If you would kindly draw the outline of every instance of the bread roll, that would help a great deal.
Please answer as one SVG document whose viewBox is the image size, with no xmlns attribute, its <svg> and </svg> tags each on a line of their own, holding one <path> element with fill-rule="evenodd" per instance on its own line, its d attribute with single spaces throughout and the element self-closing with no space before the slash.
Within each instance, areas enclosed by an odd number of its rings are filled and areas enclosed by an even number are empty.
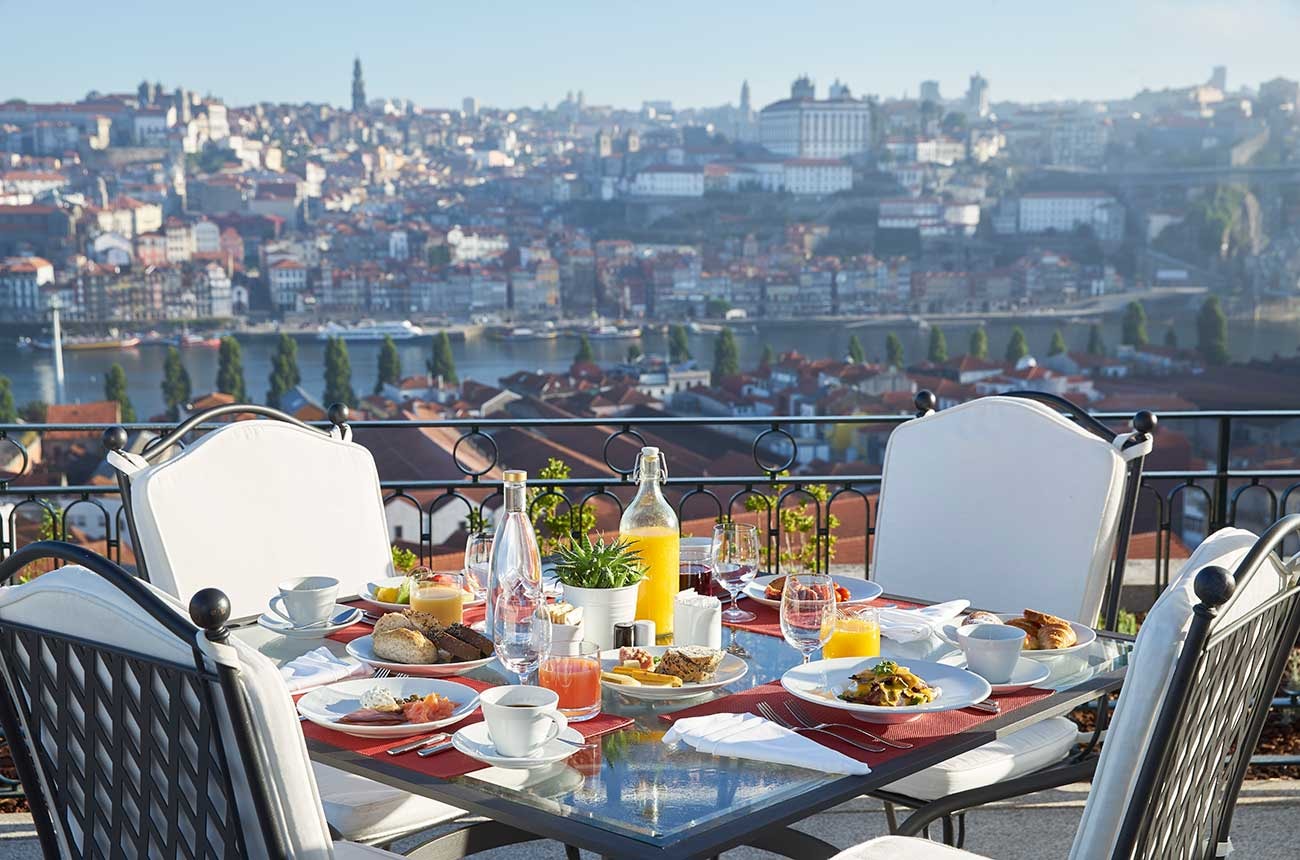
<svg viewBox="0 0 1300 860">
<path fill-rule="evenodd" d="M 981 610 L 977 610 L 968 614 L 965 619 L 965 624 L 995 624 L 1000 625 L 1004 624 L 1003 620 L 993 613 Z"/>
<path fill-rule="evenodd" d="M 374 652 L 381 659 L 404 664 L 428 664 L 437 662 L 438 656 L 436 645 L 415 629 L 404 627 L 374 634 L 372 639 Z"/>
<path fill-rule="evenodd" d="M 1068 621 L 1053 615 L 1033 610 L 1027 609 L 1023 613 L 1024 617 L 1035 624 L 1042 625 L 1063 625 L 1068 626 Z"/>
<path fill-rule="evenodd" d="M 374 625 L 374 635 L 377 639 L 380 634 L 391 631 L 401 629 L 414 629 L 415 625 L 403 613 L 385 613 Z"/>
</svg>

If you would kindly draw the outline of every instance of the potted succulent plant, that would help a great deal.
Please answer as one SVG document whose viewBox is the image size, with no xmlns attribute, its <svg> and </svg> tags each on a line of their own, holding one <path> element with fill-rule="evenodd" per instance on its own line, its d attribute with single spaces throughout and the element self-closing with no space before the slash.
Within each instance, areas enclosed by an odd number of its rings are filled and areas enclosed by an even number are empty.
<svg viewBox="0 0 1300 860">
<path fill-rule="evenodd" d="M 580 532 L 576 538 L 558 547 L 555 573 L 562 585 L 564 600 L 582 609 L 584 637 L 598 644 L 602 650 L 613 648 L 613 628 L 616 623 L 634 620 L 638 585 L 644 575 L 644 567 L 637 552 L 631 548 L 629 543 L 620 539 L 607 544 L 602 537 L 593 543 L 588 535 Z"/>
</svg>

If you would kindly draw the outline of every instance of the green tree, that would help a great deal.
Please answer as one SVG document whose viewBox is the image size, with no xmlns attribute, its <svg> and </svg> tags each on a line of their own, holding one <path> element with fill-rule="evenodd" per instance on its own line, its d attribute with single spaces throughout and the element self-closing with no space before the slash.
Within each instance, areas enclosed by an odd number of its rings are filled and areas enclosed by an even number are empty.
<svg viewBox="0 0 1300 860">
<path fill-rule="evenodd" d="M 716 298 L 710 299 L 706 302 L 706 316 L 713 318 L 723 318 L 731 308 L 730 303 L 725 300 Z"/>
<path fill-rule="evenodd" d="M 865 351 L 856 333 L 850 336 L 847 354 L 850 362 L 857 364 L 862 364 L 865 360 Z"/>
<path fill-rule="evenodd" d="M 12 391 L 11 380 L 6 376 L 0 375 L 0 423 L 13 423 L 17 421 L 18 413 Z"/>
<path fill-rule="evenodd" d="M 32 400 L 23 405 L 19 410 L 19 416 L 24 422 L 32 424 L 39 424 L 46 423 L 48 405 L 45 401 L 39 400 Z"/>
<path fill-rule="evenodd" d="M 546 481 L 564 480 L 570 477 L 571 469 L 565 461 L 551 456 L 547 465 L 538 470 L 538 480 L 529 483 L 526 506 L 538 536 L 539 548 L 543 555 L 551 555 L 565 541 L 580 533 L 589 534 L 596 526 L 596 512 L 590 504 L 562 505 L 565 498 L 559 490 L 545 488 Z"/>
<path fill-rule="evenodd" d="M 1099 324 L 1094 323 L 1090 327 L 1089 334 L 1089 338 L 1087 350 L 1089 354 L 1100 356 L 1106 354 L 1106 348 L 1101 328 Z"/>
<path fill-rule="evenodd" d="M 580 337 L 579 347 L 574 357 L 574 363 L 585 362 L 592 362 L 595 358 L 593 350 L 589 339 L 586 334 L 582 334 Z"/>
<path fill-rule="evenodd" d="M 1132 301 L 1126 306 L 1124 314 L 1121 343 L 1138 347 L 1146 345 L 1149 341 L 1146 329 L 1147 317 L 1143 305 L 1137 301 Z"/>
<path fill-rule="evenodd" d="M 968 348 L 968 355 L 978 359 L 987 359 L 988 355 L 988 340 L 987 333 L 982 325 L 974 330 L 970 336 Z"/>
<path fill-rule="evenodd" d="M 1227 336 L 1227 320 L 1217 296 L 1209 296 L 1202 305 L 1197 317 L 1198 351 L 1209 364 L 1217 366 L 1226 364 L 1229 359 Z"/>
<path fill-rule="evenodd" d="M 1015 363 L 1025 356 L 1029 353 L 1028 345 L 1023 331 L 1019 326 L 1015 326 L 1012 330 L 1005 352 L 1005 360 L 1010 363 Z"/>
<path fill-rule="evenodd" d="M 774 350 L 770 343 L 764 345 L 760 360 L 760 367 L 765 368 L 769 368 L 776 363 L 776 356 Z"/>
<path fill-rule="evenodd" d="M 284 395 L 302 382 L 297 360 L 297 342 L 287 334 L 281 334 L 272 361 L 267 398 L 267 404 L 275 408 L 281 408 Z"/>
<path fill-rule="evenodd" d="M 723 377 L 736 375 L 740 372 L 738 349 L 732 329 L 724 327 L 719 334 L 715 343 L 714 352 L 713 379 L 715 385 Z"/>
<path fill-rule="evenodd" d="M 1173 325 L 1171 323 L 1166 332 L 1164 338 L 1164 344 L 1166 347 L 1176 349 L 1179 345 L 1179 341 L 1177 333 Z"/>
<path fill-rule="evenodd" d="M 1057 328 L 1053 333 L 1048 350 L 1048 355 L 1053 356 L 1066 353 L 1068 349 L 1065 339 L 1061 330 Z"/>
<path fill-rule="evenodd" d="M 331 338 L 327 341 L 325 353 L 325 378 L 324 405 L 328 406 L 336 402 L 352 406 L 356 404 L 356 395 L 351 383 L 351 374 L 350 359 L 346 343 L 340 338 Z"/>
<path fill-rule="evenodd" d="M 643 351 L 639 343 L 632 343 L 627 347 L 626 354 L 626 363 L 631 364 L 635 363 L 643 356 Z"/>
<path fill-rule="evenodd" d="M 890 332 L 887 336 L 885 345 L 886 357 L 886 362 L 889 366 L 897 368 L 903 368 L 905 359 L 903 346 L 901 341 L 896 334 Z"/>
<path fill-rule="evenodd" d="M 178 420 L 181 410 L 190 401 L 192 394 L 192 382 L 189 374 L 183 363 L 180 352 L 175 346 L 169 346 L 164 361 L 162 388 L 163 399 L 166 406 L 169 420 Z"/>
<path fill-rule="evenodd" d="M 927 357 L 930 362 L 935 363 L 942 363 L 948 360 L 948 352 L 945 333 L 943 332 L 942 328 L 936 325 L 931 327 Z"/>
<path fill-rule="evenodd" d="M 433 354 L 428 363 L 429 373 L 436 378 L 440 378 L 446 383 L 454 384 L 458 382 L 456 367 L 450 338 L 445 330 L 433 337 Z"/>
<path fill-rule="evenodd" d="M 682 325 L 676 324 L 670 327 L 668 343 L 669 351 L 669 361 L 675 365 L 693 359 L 689 348 L 686 328 Z"/>
<path fill-rule="evenodd" d="M 239 403 L 246 402 L 247 398 L 240 343 L 232 336 L 228 335 L 221 339 L 218 360 L 218 370 L 216 384 L 218 392 L 229 394 Z"/>
<path fill-rule="evenodd" d="M 382 391 L 384 384 L 397 385 L 401 378 L 401 361 L 396 345 L 391 336 L 385 336 L 378 358 L 378 375 L 375 390 L 376 395 Z"/>
<path fill-rule="evenodd" d="M 132 422 L 136 420 L 135 412 L 127 391 L 127 378 L 124 370 L 119 363 L 115 363 L 109 368 L 104 381 L 104 394 L 106 400 L 115 401 L 120 405 L 121 420 L 125 422 Z"/>
</svg>

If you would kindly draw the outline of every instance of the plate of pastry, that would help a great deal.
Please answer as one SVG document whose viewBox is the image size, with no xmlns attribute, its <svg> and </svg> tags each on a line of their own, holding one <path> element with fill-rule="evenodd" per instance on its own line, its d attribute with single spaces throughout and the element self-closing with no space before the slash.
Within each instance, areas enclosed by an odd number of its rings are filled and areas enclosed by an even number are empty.
<svg viewBox="0 0 1300 860">
<path fill-rule="evenodd" d="M 456 682 L 425 678 L 362 679 L 340 682 L 313 689 L 298 699 L 299 714 L 315 724 L 358 737 L 395 738 L 430 732 L 458 722 L 473 713 L 478 708 L 478 693 L 469 687 Z"/>
<path fill-rule="evenodd" d="M 748 673 L 748 665 L 744 660 L 720 650 L 699 646 L 644 646 L 615 649 L 600 652 L 602 687 L 610 688 L 630 698 L 652 701 L 669 701 L 697 696 L 739 680 Z"/>
<path fill-rule="evenodd" d="M 979 623 L 1004 624 L 1021 628 L 1026 632 L 1024 656 L 1034 659 L 1048 659 L 1079 652 L 1091 645 L 1096 639 L 1096 631 L 1089 627 L 1046 613 L 1026 608 L 1021 614 L 996 614 L 983 611 L 972 612 L 960 621 L 962 625 Z M 958 625 L 946 625 L 943 629 L 944 637 L 955 645 L 956 641 L 951 631 Z"/>
<path fill-rule="evenodd" d="M 427 677 L 442 677 L 458 675 L 487 664 L 495 657 L 493 642 L 481 633 L 463 624 L 442 625 L 429 614 L 408 609 L 404 612 L 384 614 L 375 624 L 373 633 L 350 641 L 346 647 L 347 653 L 365 664 L 403 674 Z"/>
</svg>

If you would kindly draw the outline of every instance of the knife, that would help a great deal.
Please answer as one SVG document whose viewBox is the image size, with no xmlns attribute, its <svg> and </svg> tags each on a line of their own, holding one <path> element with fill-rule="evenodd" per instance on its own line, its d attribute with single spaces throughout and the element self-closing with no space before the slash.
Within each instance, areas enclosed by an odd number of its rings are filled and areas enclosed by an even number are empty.
<svg viewBox="0 0 1300 860">
<path fill-rule="evenodd" d="M 422 758 L 428 757 L 446 750 L 452 748 L 453 740 L 449 736 L 445 740 L 418 750 L 417 755 Z"/>
<path fill-rule="evenodd" d="M 409 752 L 431 744 L 449 741 L 449 735 L 440 732 L 436 734 L 407 743 L 387 750 L 387 754 L 395 756 Z"/>
</svg>

